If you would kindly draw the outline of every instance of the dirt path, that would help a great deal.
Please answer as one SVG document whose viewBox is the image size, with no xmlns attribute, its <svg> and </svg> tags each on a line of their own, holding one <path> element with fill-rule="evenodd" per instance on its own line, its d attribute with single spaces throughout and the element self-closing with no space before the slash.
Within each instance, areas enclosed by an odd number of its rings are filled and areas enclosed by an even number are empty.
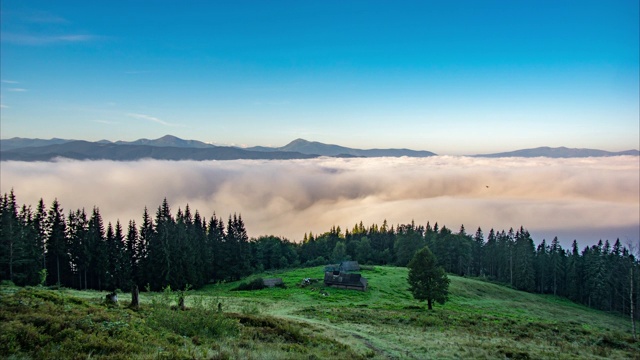
<svg viewBox="0 0 640 360">
<path fill-rule="evenodd" d="M 269 312 L 270 315 L 309 324 L 324 332 L 330 329 L 337 333 L 345 336 L 341 336 L 338 340 L 344 342 L 348 345 L 352 345 L 354 342 L 361 347 L 374 351 L 377 359 L 389 359 L 414 358 L 410 356 L 407 356 L 406 352 L 402 349 L 382 338 L 378 337 L 371 338 L 371 334 L 349 330 L 342 326 L 333 324 L 322 320 L 291 314 L 299 309 L 298 306 L 286 309 L 279 309 L 280 311 Z M 376 345 L 370 340 L 374 340 L 376 343 L 383 344 L 382 348 Z M 347 341 L 349 337 L 353 341 Z"/>
</svg>

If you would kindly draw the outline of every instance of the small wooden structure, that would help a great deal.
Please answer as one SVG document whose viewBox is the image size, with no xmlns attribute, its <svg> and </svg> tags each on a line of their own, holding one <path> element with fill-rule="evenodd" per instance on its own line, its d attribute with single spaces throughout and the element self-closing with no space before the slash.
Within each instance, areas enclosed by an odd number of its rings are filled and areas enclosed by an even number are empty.
<svg viewBox="0 0 640 360">
<path fill-rule="evenodd" d="M 339 264 L 329 265 L 325 267 L 325 274 L 324 281 L 325 285 L 336 288 L 366 291 L 368 284 L 367 279 L 361 276 L 357 271 L 360 271 L 360 267 L 358 261 L 344 261 Z"/>
<path fill-rule="evenodd" d="M 324 281 L 325 285 L 330 286 L 335 288 L 355 290 L 366 291 L 368 283 L 366 279 L 357 273 L 348 273 L 340 271 L 329 271 L 325 273 Z"/>
<path fill-rule="evenodd" d="M 360 271 L 360 267 L 358 262 L 356 261 L 344 261 L 340 263 L 340 271 L 345 272 L 349 272 Z"/>
<path fill-rule="evenodd" d="M 284 284 L 282 278 L 270 278 L 266 279 L 263 279 L 263 283 L 265 287 L 273 288 L 274 287 L 279 286 L 283 286 Z"/>
</svg>

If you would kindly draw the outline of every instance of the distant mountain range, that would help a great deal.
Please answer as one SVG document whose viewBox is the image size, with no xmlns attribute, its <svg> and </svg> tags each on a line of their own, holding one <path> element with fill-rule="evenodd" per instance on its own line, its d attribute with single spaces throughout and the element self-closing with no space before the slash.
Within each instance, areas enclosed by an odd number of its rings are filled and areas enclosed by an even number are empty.
<svg viewBox="0 0 640 360">
<path fill-rule="evenodd" d="M 223 147 L 213 146 L 205 148 L 149 145 L 129 145 L 113 143 L 78 141 L 70 141 L 65 143 L 42 146 L 36 146 L 0 151 L 0 160 L 5 161 L 9 160 L 26 161 L 48 161 L 58 158 L 66 158 L 80 160 L 106 160 L 127 161 L 145 159 L 172 160 L 226 160 L 249 159 L 302 159 L 318 157 L 299 153 L 278 151 L 272 152 L 265 152 L 249 151 L 233 147 Z"/>
<path fill-rule="evenodd" d="M 473 155 L 475 157 L 488 157 L 492 158 L 503 157 L 537 157 L 560 158 L 574 158 L 597 157 L 605 157 L 627 155 L 638 156 L 640 155 L 640 151 L 636 150 L 630 150 L 618 152 L 612 152 L 594 149 L 581 149 L 561 147 L 554 148 L 548 147 L 539 147 L 537 148 L 517 150 L 515 151 L 498 153 Z"/>
<path fill-rule="evenodd" d="M 427 151 L 420 151 L 405 149 L 369 149 L 365 150 L 349 148 L 337 145 L 327 144 L 316 142 L 312 142 L 302 139 L 297 139 L 282 147 L 275 148 L 263 147 L 254 147 L 246 148 L 246 150 L 269 152 L 277 151 L 296 152 L 311 155 L 315 155 L 337 157 L 400 157 L 404 156 L 411 157 L 425 157 L 437 155 L 435 153 Z"/>
<path fill-rule="evenodd" d="M 433 152 L 404 149 L 358 149 L 297 139 L 282 147 L 258 147 L 243 148 L 224 146 L 218 146 L 194 140 L 186 140 L 169 135 L 156 139 L 141 139 L 129 142 L 123 141 L 112 142 L 107 140 L 92 142 L 54 138 L 49 140 L 18 138 L 0 140 L 0 160 L 35 161 L 49 161 L 58 157 L 82 160 L 105 160 L 128 161 L 148 158 L 166 160 L 224 160 L 247 159 L 304 159 L 322 156 L 337 157 L 425 157 L 437 155 Z M 501 153 L 476 155 L 471 155 L 478 157 L 550 157 L 554 158 L 593 157 L 628 155 L 639 156 L 640 152 L 636 150 L 617 152 L 609 152 L 601 150 L 540 147 Z"/>
</svg>

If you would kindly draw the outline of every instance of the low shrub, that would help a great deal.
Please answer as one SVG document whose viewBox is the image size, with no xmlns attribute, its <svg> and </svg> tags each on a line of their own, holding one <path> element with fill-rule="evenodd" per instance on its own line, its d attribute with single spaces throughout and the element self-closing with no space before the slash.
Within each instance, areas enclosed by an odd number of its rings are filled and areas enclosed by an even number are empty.
<svg viewBox="0 0 640 360">
<path fill-rule="evenodd" d="M 265 288 L 266 287 L 264 284 L 263 278 L 257 278 L 249 282 L 241 283 L 235 288 L 231 290 L 233 291 L 247 291 L 260 290 Z"/>
</svg>

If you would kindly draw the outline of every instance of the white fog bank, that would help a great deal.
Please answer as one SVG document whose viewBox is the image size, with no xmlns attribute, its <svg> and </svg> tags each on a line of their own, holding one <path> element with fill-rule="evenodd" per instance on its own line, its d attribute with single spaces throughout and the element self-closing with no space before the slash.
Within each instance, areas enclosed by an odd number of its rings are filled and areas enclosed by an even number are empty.
<svg viewBox="0 0 640 360">
<path fill-rule="evenodd" d="M 14 188 L 19 203 L 35 206 L 41 196 L 48 207 L 56 196 L 66 212 L 84 207 L 89 212 L 94 205 L 99 207 L 106 222 L 118 219 L 125 223 L 132 219 L 139 223 L 146 205 L 152 215 L 165 196 L 174 212 L 188 204 L 207 218 L 214 212 L 225 219 L 231 213 L 242 213 L 250 237 L 273 233 L 298 242 L 308 230 L 318 235 L 334 225 L 349 228 L 362 220 L 366 226 L 388 220 L 389 224 L 438 222 L 457 231 L 462 223 L 470 233 L 480 226 L 486 234 L 490 228 L 506 229 L 523 225 L 530 231 L 536 242 L 557 235 L 565 245 L 577 238 L 581 246 L 605 239 L 637 242 L 640 235 L 640 163 L 638 157 L 583 158 L 579 159 L 519 158 L 481 158 L 438 156 L 427 158 L 386 158 L 352 159 L 323 158 L 310 160 L 266 161 L 163 161 L 149 160 L 130 162 L 99 161 L 15 162 L 0 162 L 0 189 L 3 194 Z"/>
</svg>

